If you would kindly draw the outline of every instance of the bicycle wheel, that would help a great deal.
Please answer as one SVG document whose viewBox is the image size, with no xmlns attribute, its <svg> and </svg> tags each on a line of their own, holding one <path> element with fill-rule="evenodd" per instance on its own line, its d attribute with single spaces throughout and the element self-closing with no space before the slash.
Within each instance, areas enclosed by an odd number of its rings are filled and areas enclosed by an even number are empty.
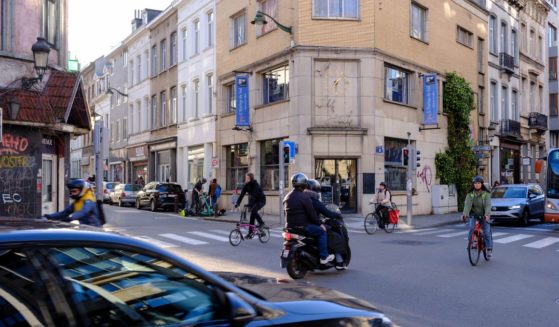
<svg viewBox="0 0 559 327">
<path fill-rule="evenodd" d="M 396 225 L 395 224 L 391 224 L 387 222 L 386 223 L 384 226 L 384 231 L 387 233 L 392 233 Z"/>
<path fill-rule="evenodd" d="M 238 246 L 241 242 L 242 241 L 242 237 L 241 232 L 237 229 L 235 229 L 231 231 L 229 237 L 229 241 L 232 246 Z"/>
<path fill-rule="evenodd" d="M 258 238 L 261 243 L 265 243 L 269 241 L 270 237 L 270 233 L 269 228 L 262 228 L 259 232 Z"/>
<path fill-rule="evenodd" d="M 482 237 L 481 235 L 482 239 L 480 242 L 484 243 L 482 244 L 483 252 L 483 256 L 485 260 L 485 261 L 489 261 L 490 260 L 490 256 L 489 258 L 487 254 L 487 249 L 485 245 L 485 240 L 483 239 L 483 235 Z"/>
<path fill-rule="evenodd" d="M 364 227 L 367 234 L 371 235 L 375 233 L 377 231 L 378 227 L 378 222 L 375 214 L 373 213 L 368 213 L 364 220 Z"/>
<path fill-rule="evenodd" d="M 473 233 L 471 238 L 468 243 L 468 254 L 469 260 L 472 266 L 476 266 L 479 261 L 480 255 L 479 239 L 478 237 L 479 236 L 474 233 Z"/>
</svg>

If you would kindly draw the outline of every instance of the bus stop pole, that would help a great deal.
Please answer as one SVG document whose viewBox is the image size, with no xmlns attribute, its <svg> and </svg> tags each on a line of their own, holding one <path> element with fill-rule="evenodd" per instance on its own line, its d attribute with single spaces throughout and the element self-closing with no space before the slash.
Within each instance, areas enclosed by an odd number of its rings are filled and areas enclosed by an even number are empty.
<svg viewBox="0 0 559 327">
<path fill-rule="evenodd" d="M 280 140 L 279 145 L 278 153 L 279 163 L 279 215 L 280 223 L 283 227 L 285 220 L 283 206 L 284 191 L 285 169 L 285 164 L 283 158 L 283 152 L 284 142 Z"/>
</svg>

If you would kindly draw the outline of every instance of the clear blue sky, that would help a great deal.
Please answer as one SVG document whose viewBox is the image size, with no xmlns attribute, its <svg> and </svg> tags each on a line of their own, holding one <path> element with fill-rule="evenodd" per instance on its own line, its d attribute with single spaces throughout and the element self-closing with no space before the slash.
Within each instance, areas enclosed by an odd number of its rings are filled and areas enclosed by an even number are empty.
<svg viewBox="0 0 559 327">
<path fill-rule="evenodd" d="M 83 67 L 102 55 L 107 53 L 122 40 L 131 33 L 131 21 L 134 16 L 134 10 L 147 8 L 154 9 L 163 10 L 171 4 L 172 0 L 69 0 L 69 48 L 72 58 L 77 57 Z"/>
</svg>

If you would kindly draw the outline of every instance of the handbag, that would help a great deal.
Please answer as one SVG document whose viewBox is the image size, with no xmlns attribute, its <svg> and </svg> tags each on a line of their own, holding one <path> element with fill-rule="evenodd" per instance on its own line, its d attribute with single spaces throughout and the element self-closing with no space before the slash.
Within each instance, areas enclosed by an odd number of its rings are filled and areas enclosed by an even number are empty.
<svg viewBox="0 0 559 327">
<path fill-rule="evenodd" d="M 393 209 L 389 211 L 389 224 L 394 224 L 394 225 L 398 224 L 399 214 L 401 212 L 397 209 Z"/>
</svg>

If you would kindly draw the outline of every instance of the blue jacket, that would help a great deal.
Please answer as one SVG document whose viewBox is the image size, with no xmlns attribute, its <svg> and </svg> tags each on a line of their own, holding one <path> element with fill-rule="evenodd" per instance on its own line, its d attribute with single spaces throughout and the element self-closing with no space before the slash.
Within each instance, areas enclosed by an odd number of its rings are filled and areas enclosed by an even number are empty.
<svg viewBox="0 0 559 327">
<path fill-rule="evenodd" d="M 74 212 L 74 205 L 73 203 L 69 205 L 62 211 L 55 213 L 45 215 L 47 218 L 56 220 L 67 221 L 78 220 L 80 224 L 84 224 L 99 227 L 101 226 L 101 224 L 98 217 L 99 217 L 98 211 L 96 203 L 90 200 L 85 200 L 84 204 L 81 210 Z"/>
</svg>

